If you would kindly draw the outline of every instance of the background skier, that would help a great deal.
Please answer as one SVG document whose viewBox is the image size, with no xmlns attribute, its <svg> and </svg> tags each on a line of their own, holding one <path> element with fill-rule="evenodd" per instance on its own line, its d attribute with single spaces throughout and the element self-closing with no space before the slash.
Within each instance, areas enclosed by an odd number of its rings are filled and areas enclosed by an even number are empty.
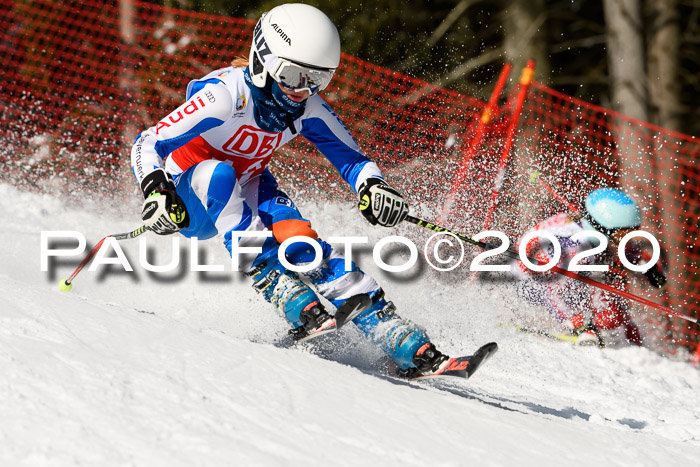
<svg viewBox="0 0 700 467">
<path fill-rule="evenodd" d="M 573 335 L 577 336 L 576 343 L 583 345 L 604 345 L 607 336 L 610 340 L 619 336 L 630 343 L 642 345 L 642 338 L 638 328 L 631 319 L 626 301 L 606 291 L 573 281 L 551 273 L 536 273 L 519 261 L 515 269 L 524 280 L 517 285 L 518 295 L 531 304 L 544 306 L 556 319 L 562 322 Z M 597 273 L 595 278 L 616 288 L 625 288 L 625 270 L 617 257 L 618 245 L 625 235 L 640 228 L 642 220 L 641 210 L 634 199 L 617 189 L 603 188 L 592 191 L 586 198 L 582 215 L 572 216 L 566 213 L 559 213 L 539 223 L 529 231 L 546 231 L 554 235 L 561 247 L 561 257 L 557 265 L 566 269 L 576 254 L 600 246 L 599 240 L 594 236 L 572 239 L 574 235 L 584 231 L 595 231 L 604 235 L 608 241 L 607 248 L 600 253 L 586 258 L 579 264 L 611 265 L 607 273 Z M 547 261 L 554 257 L 554 248 L 547 239 L 536 237 L 528 242 L 526 249 L 528 256 Z M 631 240 L 625 246 L 625 257 L 633 264 L 639 264 L 649 259 L 649 255 L 644 252 L 639 241 Z M 654 266 L 644 273 L 651 285 L 660 288 L 667 281 L 658 261 Z M 591 274 L 584 271 L 579 274 Z"/>
</svg>

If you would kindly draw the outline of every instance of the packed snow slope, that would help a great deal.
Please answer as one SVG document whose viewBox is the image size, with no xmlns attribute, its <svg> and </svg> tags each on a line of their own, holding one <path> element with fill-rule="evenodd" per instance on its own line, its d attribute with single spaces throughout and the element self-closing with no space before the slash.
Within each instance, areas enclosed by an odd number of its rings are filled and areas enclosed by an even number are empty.
<svg viewBox="0 0 700 467">
<path fill-rule="evenodd" d="M 512 321 L 513 311 L 519 307 L 508 287 L 437 277 L 422 271 L 397 276 L 382 271 L 373 264 L 370 250 L 358 248 L 357 261 L 379 280 L 404 317 L 420 322 L 442 350 L 452 355 L 469 354 L 484 342 L 497 341 L 501 349 L 470 381 L 402 382 L 377 373 L 380 354 L 351 327 L 305 348 L 289 346 L 284 339 L 288 325 L 253 291 L 247 279 L 231 272 L 190 272 L 189 267 L 162 274 L 147 273 L 139 264 L 139 240 L 120 242 L 134 271 L 126 273 L 117 265 L 80 273 L 70 294 L 58 291 L 58 281 L 70 274 L 82 256 L 56 259 L 47 272 L 40 271 L 40 231 L 81 231 L 91 245 L 108 233 L 125 232 L 138 226 L 138 199 L 119 207 L 79 208 L 53 197 L 22 192 L 0 184 L 0 249 L 0 465 L 194 466 L 199 465 L 525 465 L 696 466 L 700 452 L 700 374 L 688 364 L 669 360 L 643 348 L 592 349 L 519 333 L 498 324 Z M 307 205 L 302 208 L 322 235 L 369 236 L 374 243 L 388 232 L 368 226 L 350 205 Z M 228 265 L 225 251 L 218 239 L 201 243 L 199 264 Z M 157 265 L 170 259 L 171 239 L 145 234 Z M 189 255 L 187 242 L 179 247 Z"/>
</svg>

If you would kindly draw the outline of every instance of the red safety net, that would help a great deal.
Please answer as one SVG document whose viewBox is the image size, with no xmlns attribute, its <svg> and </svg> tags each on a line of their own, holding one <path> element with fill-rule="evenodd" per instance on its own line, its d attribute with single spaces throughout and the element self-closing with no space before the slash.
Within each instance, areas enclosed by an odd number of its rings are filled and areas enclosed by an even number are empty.
<svg viewBox="0 0 700 467">
<path fill-rule="evenodd" d="M 112 2 L 90 1 L 71 2 L 2 0 L 0 56 L 4 105 L 2 135 L 5 143 L 0 160 L 12 169 L 1 174 L 4 179 L 38 188 L 39 182 L 68 192 L 80 187 L 111 191 L 103 176 L 130 179 L 129 152 L 136 135 L 183 102 L 187 83 L 217 68 L 228 66 L 234 57 L 248 57 L 254 21 L 202 14 L 131 1 Z M 408 183 L 419 173 L 436 183 L 417 186 L 414 197 L 425 201 L 429 193 L 436 194 L 444 180 L 439 174 L 459 163 L 453 153 L 470 131 L 470 127 L 483 102 L 368 63 L 344 54 L 339 70 L 323 96 L 351 129 L 360 146 L 385 169 Z M 321 196 L 347 193 L 334 169 L 311 145 L 297 138 L 272 165 L 280 179 L 318 177 L 324 181 Z"/>
<path fill-rule="evenodd" d="M 187 83 L 229 63 L 235 56 L 248 57 L 253 21 L 196 13 L 129 0 L 107 1 L 0 0 L 0 94 L 3 99 L 0 156 L 2 181 L 34 189 L 71 193 L 137 193 L 129 162 L 130 147 L 137 134 L 183 102 Z M 700 316 L 698 305 L 697 240 L 699 207 L 697 163 L 700 151 L 696 140 L 620 116 L 533 83 L 528 93 L 492 226 L 515 237 L 536 221 L 561 209 L 542 188 L 530 183 L 529 173 L 536 168 L 547 182 L 573 203 L 580 203 L 587 190 L 603 184 L 620 184 L 645 201 L 646 226 L 663 244 L 671 273 L 668 290 L 658 300 L 691 315 Z M 396 186 L 407 194 L 415 212 L 437 219 L 460 163 L 470 145 L 485 102 L 367 63 L 344 53 L 338 73 L 323 95 L 370 157 L 378 163 Z M 446 225 L 472 233 L 480 231 L 504 146 L 513 105 L 496 108 L 461 185 Z M 298 138 L 275 158 L 271 167 L 283 187 L 320 197 L 350 200 L 354 198 L 329 163 L 308 143 Z M 687 323 L 648 313 L 653 317 L 660 343 L 668 350 L 697 347 L 698 329 L 688 329 Z"/>
</svg>

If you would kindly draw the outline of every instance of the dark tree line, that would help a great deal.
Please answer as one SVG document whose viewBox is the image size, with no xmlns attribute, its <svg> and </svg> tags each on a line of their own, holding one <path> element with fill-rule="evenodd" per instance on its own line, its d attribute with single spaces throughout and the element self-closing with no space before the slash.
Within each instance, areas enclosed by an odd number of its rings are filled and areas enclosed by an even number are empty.
<svg viewBox="0 0 700 467">
<path fill-rule="evenodd" d="M 515 76 L 528 58 L 536 59 L 536 79 L 563 92 L 668 128 L 700 136 L 700 0 L 434 0 L 430 1 L 392 0 L 306 0 L 327 13 L 339 28 L 344 51 L 369 61 L 440 85 L 483 98 L 488 96 L 496 76 L 506 60 L 514 64 Z M 277 0 L 161 0 L 167 5 L 210 13 L 256 18 L 264 11 L 284 2 Z"/>
</svg>

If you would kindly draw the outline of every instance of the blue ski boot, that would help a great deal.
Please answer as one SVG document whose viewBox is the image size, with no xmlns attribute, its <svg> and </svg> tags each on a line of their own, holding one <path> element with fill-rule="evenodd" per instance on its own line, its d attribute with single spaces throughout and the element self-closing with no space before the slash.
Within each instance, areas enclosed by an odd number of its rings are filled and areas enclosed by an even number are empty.
<svg viewBox="0 0 700 467">
<path fill-rule="evenodd" d="M 302 340 L 321 335 L 334 330 L 336 326 L 335 321 L 326 311 L 315 292 L 299 279 L 296 273 L 287 270 L 275 259 L 271 258 L 254 267 L 247 275 L 253 278 L 256 291 L 262 293 L 265 300 L 271 303 L 275 309 L 295 327 L 288 332 L 296 340 Z"/>
<path fill-rule="evenodd" d="M 396 308 L 392 301 L 387 301 L 384 295 L 384 291 L 380 288 L 372 296 L 373 305 L 353 321 L 359 329 L 379 345 L 386 354 L 394 363 L 390 367 L 390 371 L 402 377 L 412 377 L 422 373 L 431 373 L 438 369 L 449 357 L 438 351 L 430 341 L 426 331 L 421 327 L 409 320 L 401 318 L 395 313 Z"/>
<path fill-rule="evenodd" d="M 397 364 L 396 375 L 404 377 L 413 377 L 420 373 L 428 373 L 436 371 L 442 363 L 450 358 L 446 355 L 442 354 L 429 340 L 424 330 L 411 321 L 399 319 L 395 319 L 390 330 L 385 334 L 385 350 Z"/>
<path fill-rule="evenodd" d="M 413 377 L 420 373 L 421 374 L 433 373 L 438 370 L 441 364 L 449 359 L 448 355 L 443 354 L 435 348 L 434 344 L 427 342 L 414 354 L 412 361 L 415 366 L 404 370 L 397 370 L 397 375 L 409 378 Z"/>
</svg>

